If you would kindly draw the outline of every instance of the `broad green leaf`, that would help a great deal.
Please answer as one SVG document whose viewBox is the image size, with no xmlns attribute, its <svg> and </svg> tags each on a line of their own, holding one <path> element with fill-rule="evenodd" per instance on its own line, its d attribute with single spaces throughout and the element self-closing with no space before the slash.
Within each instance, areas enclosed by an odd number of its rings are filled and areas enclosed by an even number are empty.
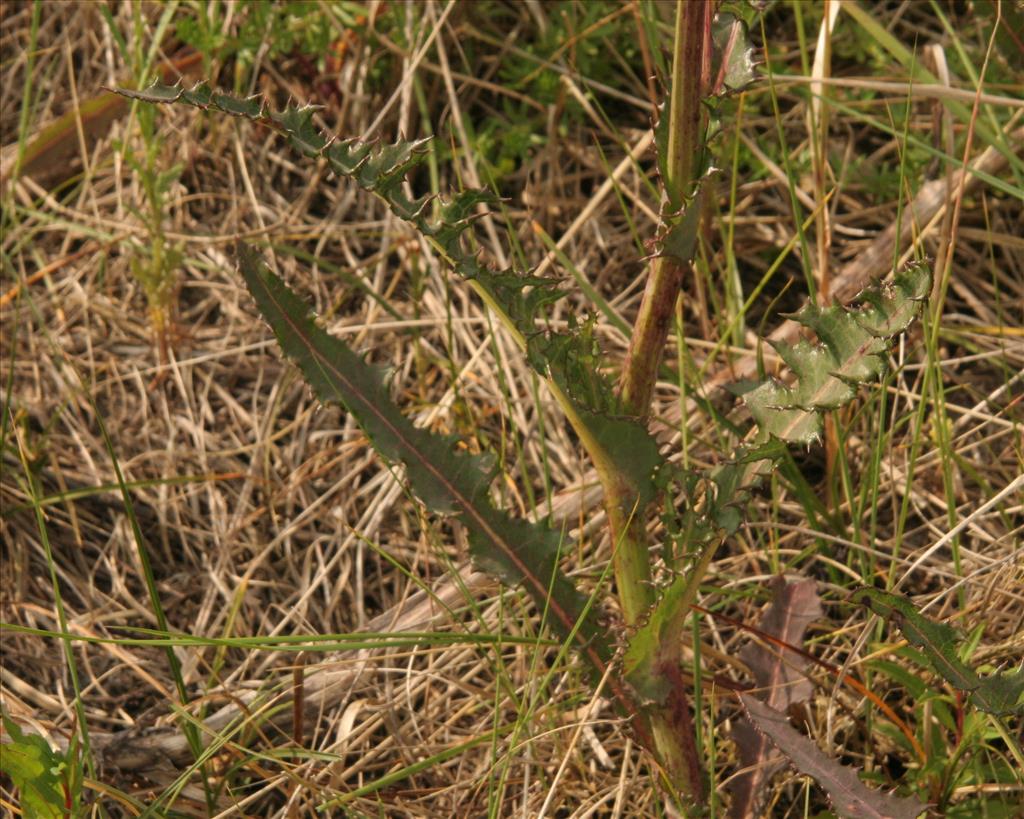
<svg viewBox="0 0 1024 819">
<path fill-rule="evenodd" d="M 155 85 L 142 91 L 118 89 L 124 96 L 152 103 L 182 103 L 246 118 L 284 133 L 294 148 L 307 157 L 323 157 L 334 171 L 381 198 L 396 216 L 409 223 L 430 242 L 454 271 L 468 281 L 524 347 L 530 364 L 553 384 L 553 392 L 600 470 L 613 471 L 642 504 L 654 496 L 653 469 L 661 461 L 656 443 L 645 427 L 617 412 L 616 405 L 606 400 L 615 393 L 604 374 L 592 366 L 583 386 L 577 380 L 579 370 L 564 366 L 555 356 L 570 351 L 578 358 L 585 358 L 591 341 L 571 333 L 557 333 L 543 329 L 544 308 L 564 295 L 557 280 L 529 276 L 510 269 L 496 271 L 484 266 L 465 235 L 477 217 L 479 206 L 496 206 L 499 200 L 490 192 L 469 190 L 447 197 L 408 198 L 403 185 L 410 171 L 426 160 L 426 140 L 400 141 L 389 145 L 350 139 L 328 139 L 316 128 L 311 107 L 290 107 L 277 112 L 258 99 L 239 100 L 213 91 L 207 84 L 189 88 Z M 595 401 L 590 400 L 592 385 L 603 382 Z"/>
<path fill-rule="evenodd" d="M 895 624 L 911 645 L 921 649 L 936 672 L 957 689 L 972 693 L 971 701 L 980 710 L 997 715 L 1010 714 L 1022 709 L 1024 695 L 1024 669 L 993 675 L 983 679 L 960 659 L 959 650 L 965 639 L 956 630 L 946 624 L 933 621 L 921 614 L 910 600 L 900 595 L 872 588 L 862 588 L 851 594 L 851 601 L 865 605 L 882 618 Z"/>
<path fill-rule="evenodd" d="M 512 518 L 494 508 L 487 493 L 493 476 L 482 459 L 457 450 L 454 439 L 434 435 L 414 427 L 391 401 L 380 375 L 342 342 L 317 326 L 301 299 L 267 269 L 256 252 L 241 244 L 238 249 L 241 271 L 261 311 L 273 329 L 284 352 L 294 359 L 322 401 L 342 404 L 352 414 L 380 452 L 390 460 L 404 463 L 412 489 L 435 511 L 458 515 L 468 530 L 472 555 L 482 568 L 508 584 L 523 584 L 540 611 L 548 611 L 559 633 L 568 639 L 571 635 L 594 668 L 601 673 L 612 655 L 595 610 L 558 568 L 560 535 L 551 529 Z"/>
<path fill-rule="evenodd" d="M 26 734 L 4 712 L 3 723 L 11 741 L 3 744 L 0 753 L 0 771 L 10 777 L 11 781 L 20 792 L 22 813 L 27 819 L 55 819 L 72 815 L 73 805 L 66 804 L 72 795 L 65 756 L 52 750 L 44 738 L 36 734 Z"/>
</svg>

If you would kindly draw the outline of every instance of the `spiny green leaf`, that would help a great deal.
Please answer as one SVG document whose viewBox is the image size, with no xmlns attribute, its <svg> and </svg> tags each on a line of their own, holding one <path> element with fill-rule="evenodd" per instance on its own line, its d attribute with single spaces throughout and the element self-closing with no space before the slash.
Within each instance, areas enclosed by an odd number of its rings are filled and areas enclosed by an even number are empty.
<svg viewBox="0 0 1024 819">
<path fill-rule="evenodd" d="M 820 344 L 801 341 L 793 345 L 776 345 L 781 357 L 797 377 L 792 388 L 773 380 L 761 384 L 745 383 L 733 385 L 733 392 L 743 397 L 760 428 L 754 442 L 739 449 L 731 462 L 722 465 L 701 481 L 683 480 L 687 502 L 667 528 L 684 534 L 688 549 L 704 549 L 704 559 L 720 538 L 735 531 L 743 521 L 739 506 L 748 488 L 785 454 L 787 442 L 809 443 L 820 437 L 822 410 L 838 407 L 854 398 L 853 386 L 883 372 L 889 337 L 905 329 L 915 317 L 930 285 L 930 276 L 924 265 L 912 265 L 889 285 L 877 285 L 860 294 L 861 307 L 849 311 L 836 306 L 822 309 L 809 304 L 792 317 L 817 332 Z M 625 675 L 642 695 L 661 702 L 667 694 L 668 682 L 659 671 L 664 640 L 675 639 L 693 588 L 690 578 L 680 575 L 663 592 L 630 642 L 624 658 Z"/>
<path fill-rule="evenodd" d="M 510 584 L 523 584 L 541 611 L 548 611 L 560 635 L 574 638 L 593 667 L 602 672 L 612 654 L 594 609 L 558 568 L 560 534 L 550 529 L 511 518 L 494 508 L 487 495 L 491 477 L 482 459 L 456 450 L 455 441 L 415 428 L 391 401 L 379 375 L 343 343 L 317 326 L 302 301 L 263 264 L 258 254 L 242 244 L 238 249 L 241 271 L 261 311 L 273 329 L 284 352 L 294 359 L 322 401 L 340 403 L 348 409 L 383 455 L 406 466 L 408 478 L 416 493 L 430 506 L 440 512 L 457 513 L 468 530 L 472 554 L 481 567 Z"/>
<path fill-rule="evenodd" d="M 413 225 L 436 248 L 455 271 L 485 293 L 493 310 L 499 311 L 524 340 L 531 365 L 571 397 L 570 419 L 585 424 L 592 440 L 605 448 L 606 461 L 613 463 L 619 477 L 643 502 L 654 495 L 653 466 L 660 462 L 657 444 L 642 425 L 622 416 L 609 406 L 588 403 L 586 390 L 577 389 L 573 371 L 550 359 L 551 352 L 577 346 L 576 355 L 584 355 L 589 342 L 570 333 L 560 334 L 541 328 L 544 308 L 565 295 L 557 280 L 528 276 L 510 269 L 495 271 L 483 266 L 473 249 L 466 247 L 466 236 L 481 206 L 495 206 L 499 200 L 487 191 L 461 191 L 450 197 L 408 198 L 403 185 L 409 172 L 426 159 L 426 140 L 400 141 L 390 145 L 353 140 L 331 140 L 321 134 L 313 122 L 313 108 L 292 106 L 276 112 L 257 99 L 240 100 L 212 91 L 208 85 L 200 84 L 192 89 L 155 85 L 143 91 L 117 89 L 121 95 L 153 103 L 181 103 L 247 118 L 284 133 L 294 148 L 307 157 L 324 157 L 334 171 L 381 198 L 395 215 Z M 592 367 L 588 377 L 592 382 L 606 377 Z M 609 384 L 601 392 L 612 394 Z"/>
<path fill-rule="evenodd" d="M 602 355 L 593 336 L 594 324 L 593 317 L 579 324 L 570 316 L 568 333 L 535 333 L 527 338 L 527 354 L 537 368 L 544 372 L 563 390 L 575 407 L 578 416 L 590 431 L 601 448 L 613 454 L 619 477 L 629 482 L 637 499 L 637 509 L 643 509 L 654 497 L 657 490 L 652 476 L 662 461 L 657 443 L 644 426 L 619 414 L 619 399 L 608 379 L 601 370 Z"/>
<path fill-rule="evenodd" d="M 823 308 L 810 304 L 789 317 L 815 331 L 821 343 L 773 344 L 797 378 L 791 387 L 772 379 L 744 393 L 744 400 L 760 428 L 759 442 L 774 437 L 786 442 L 807 444 L 819 439 L 821 430 L 821 411 L 836 408 L 852 399 L 856 385 L 878 376 L 884 371 L 889 338 L 906 329 L 916 316 L 930 286 L 930 273 L 925 265 L 916 262 L 896 276 L 891 284 L 876 285 L 864 291 L 858 299 L 864 305 L 854 311 L 835 306 Z"/>
<path fill-rule="evenodd" d="M 911 601 L 899 595 L 871 588 L 862 588 L 851 594 L 851 602 L 865 604 L 876 614 L 898 626 L 906 639 L 913 645 L 922 649 L 938 674 L 960 690 L 973 691 L 981 684 L 980 678 L 960 660 L 957 654 L 957 645 L 961 639 L 956 630 L 946 624 L 933 621 L 920 614 Z"/>
<path fill-rule="evenodd" d="M 971 701 L 979 710 L 998 715 L 1013 713 L 1022 709 L 1024 694 L 1024 669 L 1002 674 L 996 674 L 983 679 L 960 659 L 958 651 L 964 639 L 957 631 L 946 624 L 933 621 L 921 614 L 909 599 L 899 595 L 872 588 L 862 588 L 851 594 L 851 601 L 865 605 L 880 617 L 897 625 L 908 642 L 922 650 L 937 673 L 956 688 L 972 693 Z"/>
<path fill-rule="evenodd" d="M 646 427 L 621 413 L 618 397 L 606 375 L 599 368 L 601 356 L 592 334 L 592 322 L 570 323 L 569 331 L 562 333 L 541 329 L 544 308 L 564 295 L 551 280 L 520 276 L 509 270 L 494 272 L 483 269 L 475 259 L 467 259 L 454 269 L 478 283 L 504 312 L 525 340 L 527 359 L 534 369 L 557 385 L 570 402 L 573 416 L 582 424 L 613 463 L 619 480 L 629 486 L 641 510 L 655 495 L 654 470 L 662 461 L 657 443 Z"/>
<path fill-rule="evenodd" d="M 744 498 L 744 491 L 784 455 L 788 443 L 810 444 L 819 438 L 822 426 L 821 413 L 850 401 L 854 396 L 854 386 L 878 375 L 884 370 L 890 336 L 905 330 L 915 318 L 930 287 L 930 273 L 925 265 L 914 263 L 888 284 L 877 284 L 863 291 L 856 301 L 861 305 L 853 309 L 807 305 L 791 318 L 816 331 L 821 343 L 777 344 L 776 348 L 795 376 L 795 384 L 789 387 L 774 379 L 760 383 L 747 381 L 733 384 L 730 391 L 744 399 L 760 429 L 750 443 L 738 448 L 731 461 L 715 469 L 707 478 L 690 486 L 689 507 L 683 510 L 678 528 L 709 533 L 719 529 L 731 534 L 742 520 L 737 508 Z"/>
</svg>

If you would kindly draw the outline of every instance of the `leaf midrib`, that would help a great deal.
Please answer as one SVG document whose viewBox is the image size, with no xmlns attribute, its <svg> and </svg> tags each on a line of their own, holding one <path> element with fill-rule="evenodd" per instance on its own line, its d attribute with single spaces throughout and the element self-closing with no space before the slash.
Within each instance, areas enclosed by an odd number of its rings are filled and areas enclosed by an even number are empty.
<svg viewBox="0 0 1024 819">
<path fill-rule="evenodd" d="M 491 541 L 497 545 L 557 617 L 569 635 L 576 628 L 576 619 L 569 614 L 554 596 L 548 593 L 548 587 L 529 568 L 506 540 L 455 484 L 411 443 L 406 433 L 392 422 L 338 367 L 321 353 L 302 324 L 296 322 L 265 282 L 261 262 L 253 251 L 245 247 L 241 252 L 242 264 L 253 265 L 255 275 L 250 278 L 258 281 L 267 299 L 275 308 L 293 334 L 307 350 L 324 373 L 329 384 L 333 378 L 359 400 L 365 411 L 386 427 L 406 452 L 436 480 L 442 485 L 464 512 Z M 588 658 L 600 672 L 605 668 L 605 662 L 588 642 L 576 637 L 585 647 Z M 341 398 L 343 404 L 349 402 Z"/>
</svg>

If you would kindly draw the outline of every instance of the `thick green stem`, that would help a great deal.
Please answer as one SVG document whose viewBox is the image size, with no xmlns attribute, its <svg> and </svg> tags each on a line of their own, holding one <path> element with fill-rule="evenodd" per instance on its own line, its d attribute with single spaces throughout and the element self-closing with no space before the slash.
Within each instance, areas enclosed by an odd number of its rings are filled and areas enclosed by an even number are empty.
<svg viewBox="0 0 1024 819">
<path fill-rule="evenodd" d="M 670 219 L 677 219 L 693 180 L 703 147 L 704 134 L 701 96 L 708 70 L 709 37 L 712 4 L 703 0 L 681 0 L 678 6 L 667 156 L 665 187 L 667 198 L 665 211 Z M 672 321 L 684 269 L 674 257 L 662 256 L 656 259 L 647 284 L 620 384 L 623 410 L 643 420 L 648 414 L 661 357 Z M 650 555 L 644 524 L 644 510 L 635 508 L 635 500 L 614 473 L 599 468 L 615 551 L 613 563 L 618 591 L 626 623 L 633 626 L 652 601 Z"/>
<path fill-rule="evenodd" d="M 669 126 L 664 185 L 666 198 L 663 208 L 666 229 L 681 222 L 685 208 L 699 207 L 693 194 L 704 148 L 705 126 L 701 99 L 707 87 L 710 63 L 710 25 L 714 5 L 707 0 L 679 0 L 677 11 L 671 92 L 668 108 Z M 684 274 L 692 259 L 666 254 L 655 259 L 648 279 L 620 382 L 620 395 L 624 411 L 642 420 L 648 416 L 662 355 L 673 320 Z M 668 683 L 667 699 L 640 716 L 654 741 L 652 748 L 672 788 L 692 802 L 700 801 L 704 790 L 689 699 L 680 672 L 682 661 L 681 638 L 677 635 L 661 648 L 656 673 Z M 641 509 L 633 510 L 631 520 L 621 521 L 623 510 L 628 508 L 628 499 L 617 492 L 615 481 L 603 478 L 606 507 L 616 547 L 614 567 L 618 592 L 627 624 L 634 626 L 654 597 L 650 584 L 650 553 Z"/>
<path fill-rule="evenodd" d="M 634 625 L 647 613 L 654 600 L 650 560 L 643 510 L 635 508 L 627 508 L 622 504 L 613 504 L 610 499 L 615 496 L 608 486 L 615 480 L 609 481 L 602 478 L 605 494 L 605 504 L 613 547 L 613 570 L 616 580 L 617 592 L 624 620 L 628 625 Z M 621 499 L 624 493 L 619 488 L 616 492 Z"/>
</svg>

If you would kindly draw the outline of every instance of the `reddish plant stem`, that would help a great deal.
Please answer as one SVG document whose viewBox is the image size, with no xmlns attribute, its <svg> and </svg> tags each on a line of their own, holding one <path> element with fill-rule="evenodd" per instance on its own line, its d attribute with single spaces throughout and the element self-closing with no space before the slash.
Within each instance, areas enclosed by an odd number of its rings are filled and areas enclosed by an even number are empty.
<svg viewBox="0 0 1024 819">
<path fill-rule="evenodd" d="M 701 101 L 710 73 L 710 26 L 714 3 L 698 0 L 683 0 L 678 7 L 676 31 L 677 45 L 673 65 L 673 79 L 668 114 L 671 118 L 664 185 L 667 199 L 662 209 L 668 219 L 677 219 L 693 188 L 704 143 L 704 115 Z M 663 351 L 686 267 L 673 257 L 659 256 L 654 261 L 647 283 L 620 381 L 620 392 L 624 409 L 631 414 L 643 419 L 648 415 Z"/>
</svg>

